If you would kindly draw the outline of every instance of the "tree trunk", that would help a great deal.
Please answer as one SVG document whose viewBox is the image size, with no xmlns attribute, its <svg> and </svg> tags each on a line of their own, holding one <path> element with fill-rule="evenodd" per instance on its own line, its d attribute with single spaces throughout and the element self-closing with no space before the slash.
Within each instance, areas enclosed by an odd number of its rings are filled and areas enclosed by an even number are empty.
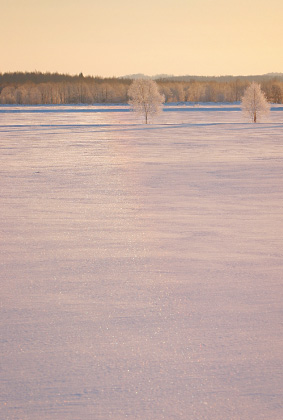
<svg viewBox="0 0 283 420">
<path fill-rule="evenodd" d="M 256 112 L 254 112 L 254 119 L 253 120 L 255 124 L 257 120 Z"/>
</svg>

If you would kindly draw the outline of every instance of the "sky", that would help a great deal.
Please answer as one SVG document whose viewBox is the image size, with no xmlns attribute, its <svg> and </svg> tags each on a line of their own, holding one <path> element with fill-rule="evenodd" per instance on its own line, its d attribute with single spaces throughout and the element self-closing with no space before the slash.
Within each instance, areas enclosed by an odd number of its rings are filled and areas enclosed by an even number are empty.
<svg viewBox="0 0 283 420">
<path fill-rule="evenodd" d="M 151 75 L 161 74 L 180 75 L 238 75 L 263 74 L 273 72 L 283 72 L 283 0 L 277 0 L 33 0 L 0 0 L 1 22 L 0 53 L 0 73 L 15 71 L 31 71 L 54 72 L 109 77 L 140 73 Z"/>
</svg>

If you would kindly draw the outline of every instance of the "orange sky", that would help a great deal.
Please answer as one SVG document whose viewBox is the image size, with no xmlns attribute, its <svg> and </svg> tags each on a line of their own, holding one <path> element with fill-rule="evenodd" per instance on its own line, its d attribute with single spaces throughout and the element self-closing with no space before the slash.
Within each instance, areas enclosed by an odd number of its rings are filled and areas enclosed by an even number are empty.
<svg viewBox="0 0 283 420">
<path fill-rule="evenodd" d="M 283 72 L 283 0 L 110 0 L 0 0 L 1 10 L 0 72 L 13 71 L 45 71 L 75 74 L 82 72 L 86 75 L 115 76 L 136 73 L 143 73 L 151 75 L 163 73 L 179 75 L 188 74 L 194 75 L 259 74 L 270 72 Z"/>
</svg>

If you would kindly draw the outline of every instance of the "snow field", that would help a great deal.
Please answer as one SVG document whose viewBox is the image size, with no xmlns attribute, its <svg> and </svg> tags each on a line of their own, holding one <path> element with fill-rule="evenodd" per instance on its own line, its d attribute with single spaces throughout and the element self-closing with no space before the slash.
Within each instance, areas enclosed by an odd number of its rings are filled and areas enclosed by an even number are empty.
<svg viewBox="0 0 283 420">
<path fill-rule="evenodd" d="M 282 277 L 283 221 L 282 204 L 283 114 L 281 110 L 272 111 L 268 119 L 255 125 L 244 119 L 241 113 L 225 105 L 221 111 L 184 111 L 178 110 L 165 112 L 148 126 L 140 125 L 134 114 L 114 106 L 103 112 L 83 112 L 81 107 L 54 107 L 54 112 L 45 112 L 47 107 L 34 107 L 38 112 L 0 112 L 0 141 L 1 203 L 0 207 L 1 249 L 1 345 L 0 418 L 17 420 L 82 420 L 166 419 L 219 420 L 282 419 Z M 6 110 L 29 111 L 28 107 L 0 107 Z"/>
</svg>

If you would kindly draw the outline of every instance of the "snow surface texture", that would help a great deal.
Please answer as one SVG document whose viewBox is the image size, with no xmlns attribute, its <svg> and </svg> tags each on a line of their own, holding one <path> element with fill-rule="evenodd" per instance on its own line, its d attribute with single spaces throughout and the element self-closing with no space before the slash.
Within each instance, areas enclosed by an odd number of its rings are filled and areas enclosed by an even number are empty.
<svg viewBox="0 0 283 420">
<path fill-rule="evenodd" d="M 166 112 L 152 125 L 138 125 L 135 114 L 122 107 L 95 107 L 0 107 L 1 235 L 1 341 L 0 418 L 4 420 L 180 420 L 250 420 L 255 419 L 282 420 L 282 307 L 283 237 L 282 233 L 283 173 L 283 113 L 278 106 L 264 123 L 251 124 L 232 106 L 191 107 L 190 113 L 175 105 L 175 111 Z"/>
</svg>

